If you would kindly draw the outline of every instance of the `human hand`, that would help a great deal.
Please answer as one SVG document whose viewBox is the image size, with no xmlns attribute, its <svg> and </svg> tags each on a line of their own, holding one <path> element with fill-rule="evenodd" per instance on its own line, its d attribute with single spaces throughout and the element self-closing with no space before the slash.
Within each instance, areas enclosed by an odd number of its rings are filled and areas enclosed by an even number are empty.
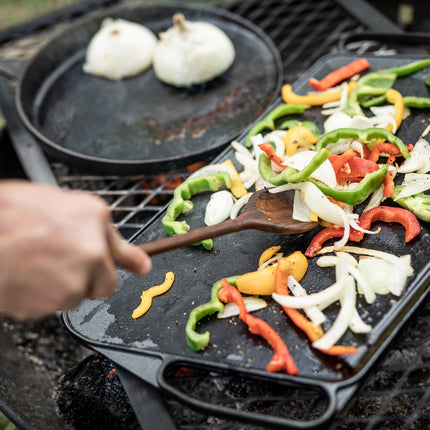
<svg viewBox="0 0 430 430">
<path fill-rule="evenodd" d="M 96 298 L 109 296 L 114 292 L 117 280 L 116 264 L 138 275 L 146 275 L 151 269 L 151 259 L 141 248 L 126 241 L 112 225 L 109 210 L 104 200 L 90 193 L 81 191 L 67 191 L 56 188 L 23 181 L 8 181 L 0 181 L 0 311 L 18 320 L 42 318 L 58 310 L 72 309 L 86 298 Z"/>
</svg>

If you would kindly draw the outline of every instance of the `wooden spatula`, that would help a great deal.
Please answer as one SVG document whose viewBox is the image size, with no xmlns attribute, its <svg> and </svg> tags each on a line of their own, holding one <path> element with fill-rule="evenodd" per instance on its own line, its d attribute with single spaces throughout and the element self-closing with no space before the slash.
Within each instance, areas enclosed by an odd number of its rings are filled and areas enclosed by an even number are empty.
<svg viewBox="0 0 430 430">
<path fill-rule="evenodd" d="M 301 222 L 292 219 L 292 193 L 288 191 L 280 193 L 271 193 L 264 189 L 254 193 L 251 197 L 244 209 L 241 215 L 234 219 L 230 219 L 217 224 L 192 230 L 187 233 L 173 236 L 169 236 L 152 242 L 148 242 L 140 246 L 150 255 L 154 255 L 159 253 L 193 244 L 205 239 L 216 237 L 247 229 L 255 229 L 273 233 L 292 234 L 296 234 L 311 230 L 319 224 L 315 222 Z"/>
</svg>

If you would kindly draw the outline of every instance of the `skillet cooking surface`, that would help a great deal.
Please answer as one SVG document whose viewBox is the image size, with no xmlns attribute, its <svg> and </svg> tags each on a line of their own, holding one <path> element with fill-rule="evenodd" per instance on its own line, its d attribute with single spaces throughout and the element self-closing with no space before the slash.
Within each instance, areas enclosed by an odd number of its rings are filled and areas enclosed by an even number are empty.
<svg viewBox="0 0 430 430">
<path fill-rule="evenodd" d="M 214 239 L 214 249 L 210 252 L 200 247 L 190 247 L 173 251 L 153 257 L 153 272 L 142 279 L 120 269 L 118 292 L 107 300 L 87 301 L 76 310 L 65 314 L 66 324 L 73 333 L 88 344 L 116 348 L 122 351 L 131 351 L 211 365 L 221 364 L 240 371 L 263 372 L 273 353 L 264 340 L 251 334 L 243 323 L 236 317 L 218 321 L 215 316 L 205 318 L 198 327 L 198 332 L 211 331 L 210 345 L 202 352 L 193 352 L 186 344 L 184 330 L 189 313 L 195 307 L 210 300 L 211 285 L 221 278 L 256 270 L 260 253 L 270 246 L 281 245 L 285 255 L 297 250 L 305 251 L 316 231 L 297 236 L 271 234 L 249 230 Z M 359 354 L 341 359 L 331 358 L 312 350 L 303 336 L 289 324 L 279 305 L 269 299 L 269 307 L 253 314 L 261 317 L 277 330 L 288 346 L 302 376 L 321 381 L 344 381 L 356 375 L 381 353 L 386 340 L 403 322 L 403 317 L 420 298 L 429 282 L 429 250 L 430 239 L 428 225 L 422 221 L 422 232 L 412 243 L 404 244 L 404 228 L 397 224 L 375 223 L 374 228 L 382 227 L 378 235 L 366 235 L 360 246 L 383 250 L 399 256 L 410 253 L 415 274 L 409 281 L 401 297 L 397 300 L 393 295 L 379 296 L 374 304 L 368 305 L 359 296 L 358 309 L 364 321 L 373 325 L 373 331 L 367 335 L 355 335 L 349 332 L 341 339 L 341 344 L 359 346 Z M 146 315 L 136 320 L 131 319 L 132 310 L 139 304 L 141 291 L 162 283 L 166 271 L 173 271 L 177 277 L 171 289 L 162 296 L 154 298 L 152 306 Z M 352 56 L 340 54 L 324 57 L 295 86 L 296 92 L 307 92 L 307 82 L 310 76 L 320 77 L 353 60 Z M 301 283 L 311 292 L 318 291 L 334 282 L 333 269 L 317 267 L 315 258 L 309 260 L 309 270 Z M 399 135 L 406 143 L 415 142 L 428 123 L 428 112 L 420 111 L 402 125 Z M 400 78 L 394 85 L 406 95 L 428 95 L 424 83 L 426 71 L 407 78 Z M 202 225 L 204 206 L 209 198 L 208 194 L 193 197 L 194 209 L 187 214 L 187 222 L 194 228 Z M 137 244 L 165 236 L 161 221 L 161 215 L 134 239 Z M 412 61 L 410 58 L 376 58 L 369 58 L 372 70 L 392 67 Z M 319 122 L 320 130 L 323 119 L 316 108 L 302 115 L 307 119 Z M 326 314 L 332 320 L 337 316 L 338 307 L 332 306 Z M 229 148 L 221 155 L 220 160 L 234 157 Z M 284 374 L 269 375 L 274 378 L 290 378 Z"/>
<path fill-rule="evenodd" d="M 278 95 L 282 76 L 279 54 L 269 39 L 251 23 L 233 14 L 213 8 L 186 6 L 156 6 L 119 8 L 86 21 L 58 36 L 37 55 L 24 74 L 18 96 L 18 106 L 26 124 L 53 153 L 68 160 L 85 162 L 91 166 L 91 161 L 100 162 L 100 166 L 127 173 L 134 167 L 155 170 L 163 166 L 164 161 L 192 161 L 191 157 L 201 156 L 221 148 L 253 122 Z M 191 21 L 202 20 L 218 26 L 231 38 L 236 50 L 236 58 L 231 68 L 213 81 L 190 88 L 180 89 L 159 82 L 151 68 L 134 77 L 118 81 L 113 81 L 90 75 L 82 71 L 87 45 L 105 17 L 117 17 L 144 24 L 156 34 L 170 27 L 172 16 L 180 11 Z"/>
</svg>

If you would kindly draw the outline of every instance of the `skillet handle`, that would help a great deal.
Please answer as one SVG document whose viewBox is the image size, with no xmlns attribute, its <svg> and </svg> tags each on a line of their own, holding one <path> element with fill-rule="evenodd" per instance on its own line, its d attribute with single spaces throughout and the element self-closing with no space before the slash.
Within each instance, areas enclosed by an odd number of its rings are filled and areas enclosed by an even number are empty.
<svg viewBox="0 0 430 430">
<path fill-rule="evenodd" d="M 204 364 L 190 361 L 173 361 L 169 363 L 164 362 L 157 375 L 157 381 L 160 389 L 172 398 L 201 413 L 218 417 L 222 417 L 236 421 L 279 428 L 302 429 L 322 428 L 334 415 L 338 409 L 339 403 L 345 402 L 353 395 L 357 388 L 354 384 L 349 385 L 350 390 L 342 390 L 343 401 L 338 401 L 338 392 L 343 387 L 333 383 L 329 383 L 296 376 L 292 377 L 287 375 L 281 379 L 276 375 L 272 376 L 263 371 L 232 368 L 225 365 Z M 307 420 L 284 418 L 280 415 L 270 415 L 264 412 L 260 413 L 252 411 L 258 409 L 258 404 L 265 411 L 265 400 L 269 404 L 269 408 L 276 411 L 286 403 L 286 399 L 278 394 L 268 395 L 266 400 L 259 394 L 255 395 L 255 403 L 247 396 L 243 399 L 233 400 L 224 394 L 229 388 L 223 388 L 219 389 L 224 398 L 214 393 L 210 400 L 206 401 L 199 398 L 199 393 L 212 385 L 217 386 L 215 379 L 225 381 L 229 376 L 239 380 L 242 386 L 251 381 L 255 384 L 268 383 L 273 384 L 274 393 L 290 391 L 291 399 L 300 400 L 295 398 L 297 390 L 307 390 L 318 394 L 318 400 L 310 399 L 308 392 L 304 401 L 309 408 L 307 415 L 311 417 L 316 415 L 314 409 L 317 402 L 324 396 L 326 406 L 323 413 L 316 418 Z M 169 375 L 180 373 L 181 367 L 191 371 L 190 379 L 183 384 L 171 384 Z M 177 386 L 193 386 L 193 391 L 197 393 L 195 397 L 177 388 Z M 205 374 L 199 373 L 192 375 L 194 371 L 201 371 Z M 227 403 L 231 403 L 233 407 L 223 406 Z M 207 380 L 211 378 L 215 378 L 213 383 Z M 203 380 L 203 385 L 199 388 L 199 382 Z M 220 382 L 228 387 L 228 383 Z M 234 392 L 234 386 L 230 389 Z M 279 406 L 273 404 L 277 402 Z"/>
<path fill-rule="evenodd" d="M 15 80 L 15 81 L 19 80 L 25 69 L 26 62 L 19 60 L 2 60 L 0 63 L 0 75 L 4 76 L 7 80 Z"/>
<path fill-rule="evenodd" d="M 56 179 L 44 154 L 38 143 L 26 128 L 22 122 L 17 111 L 13 93 L 6 79 L 0 75 L 0 107 L 6 120 L 10 138 L 16 153 L 27 177 L 32 181 L 56 186 L 58 185 Z"/>
</svg>

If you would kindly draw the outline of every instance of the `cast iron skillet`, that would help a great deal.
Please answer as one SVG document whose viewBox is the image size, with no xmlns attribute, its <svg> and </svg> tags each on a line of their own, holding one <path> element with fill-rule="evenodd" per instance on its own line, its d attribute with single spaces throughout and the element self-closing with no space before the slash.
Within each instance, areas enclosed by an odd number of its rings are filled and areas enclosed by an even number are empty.
<svg viewBox="0 0 430 430">
<path fill-rule="evenodd" d="M 253 24 L 239 16 L 218 8 L 175 4 L 165 5 L 121 7 L 105 11 L 74 25 L 52 39 L 29 63 L 19 82 L 16 101 L 19 113 L 26 126 L 35 135 L 52 158 L 91 172 L 129 174 L 159 171 L 189 163 L 206 156 L 218 154 L 220 150 L 255 120 L 277 98 L 282 80 L 282 66 L 279 53 L 269 38 Z M 210 82 L 190 88 L 180 89 L 162 83 L 155 77 L 152 67 L 138 76 L 116 82 L 86 74 L 82 70 L 88 43 L 106 17 L 121 18 L 146 25 L 156 34 L 170 27 L 172 16 L 177 12 L 182 12 L 188 20 L 202 20 L 214 24 L 226 32 L 235 46 L 236 58 L 232 67 L 222 75 Z"/>
<path fill-rule="evenodd" d="M 360 246 L 386 251 L 398 255 L 411 254 L 415 274 L 409 281 L 400 299 L 391 295 L 379 296 L 373 305 L 368 305 L 359 297 L 358 310 L 365 322 L 372 324 L 373 330 L 367 335 L 355 335 L 348 331 L 340 343 L 359 347 L 359 354 L 338 359 L 327 357 L 312 349 L 304 337 L 290 325 L 278 306 L 270 300 L 270 307 L 255 313 L 274 327 L 289 347 L 300 373 L 293 377 L 283 374 L 269 374 L 265 369 L 273 353 L 263 339 L 249 333 L 245 326 L 235 317 L 229 321 L 219 320 L 214 316 L 205 318 L 198 326 L 199 332 L 210 331 L 210 344 L 203 352 L 194 352 L 186 344 L 184 332 L 189 312 L 198 305 L 209 301 L 212 284 L 223 277 L 238 275 L 255 270 L 261 252 L 270 246 L 281 245 L 284 254 L 306 249 L 316 231 L 297 236 L 269 234 L 252 230 L 237 233 L 215 239 L 214 248 L 210 253 L 201 247 L 190 247 L 173 251 L 153 257 L 153 271 L 147 277 L 141 278 L 119 270 L 119 286 L 115 295 L 106 300 L 84 302 L 77 310 L 64 314 L 66 325 L 79 340 L 105 354 L 116 363 L 135 375 L 181 401 L 208 414 L 261 424 L 294 428 L 309 428 L 321 425 L 346 403 L 358 388 L 358 384 L 416 308 L 426 297 L 430 280 L 430 265 L 428 254 L 430 238 L 428 224 L 423 222 L 421 234 L 409 244 L 404 243 L 404 229 L 398 224 L 376 223 L 373 228 L 381 227 L 380 234 L 366 236 Z M 296 420 L 229 408 L 223 405 L 206 403 L 183 393 L 169 383 L 168 375 L 171 369 L 181 365 L 259 379 L 284 386 L 311 387 L 325 394 L 327 407 L 323 415 Z M 177 279 L 168 293 L 154 299 L 150 311 L 142 318 L 135 320 L 131 318 L 132 311 L 139 304 L 141 291 L 162 282 L 167 271 L 174 271 Z M 338 54 L 324 57 L 294 86 L 295 91 L 303 93 L 308 90 L 307 82 L 310 76 L 319 78 L 357 57 L 346 54 Z M 332 270 L 318 267 L 315 259 L 309 259 L 309 269 L 301 283 L 313 293 L 335 282 Z M 407 143 L 414 143 L 428 123 L 428 112 L 414 111 L 397 135 Z M 406 95 L 428 95 L 425 86 L 426 70 L 409 77 L 398 79 L 394 86 Z M 166 235 L 161 223 L 162 214 L 134 238 L 134 243 L 143 243 Z M 209 198 L 206 193 L 193 197 L 194 209 L 187 214 L 187 222 L 194 228 L 202 225 L 202 213 Z M 369 57 L 372 71 L 404 64 L 417 59 L 410 57 Z M 323 119 L 319 113 L 319 107 L 305 112 L 301 118 L 318 122 L 321 130 Z M 233 150 L 227 149 L 215 161 L 234 158 Z M 335 306 L 327 310 L 327 317 L 333 322 L 339 309 Z"/>
</svg>

